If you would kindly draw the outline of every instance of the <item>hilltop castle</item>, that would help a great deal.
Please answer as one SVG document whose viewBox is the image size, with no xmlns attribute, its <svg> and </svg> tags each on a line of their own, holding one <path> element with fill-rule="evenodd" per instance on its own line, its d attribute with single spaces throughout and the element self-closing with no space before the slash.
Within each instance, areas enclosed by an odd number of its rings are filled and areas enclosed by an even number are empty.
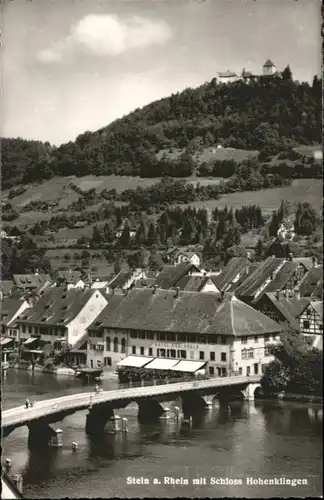
<svg viewBox="0 0 324 500">
<path fill-rule="evenodd" d="M 254 74 L 244 68 L 243 69 L 241 75 L 239 75 L 235 72 L 227 70 L 226 72 L 218 72 L 218 80 L 223 83 L 230 83 L 241 80 L 248 82 L 252 80 L 257 79 L 261 77 L 281 77 L 281 72 L 277 71 L 276 67 L 272 61 L 269 58 L 264 64 L 262 68 L 262 74 Z"/>
</svg>

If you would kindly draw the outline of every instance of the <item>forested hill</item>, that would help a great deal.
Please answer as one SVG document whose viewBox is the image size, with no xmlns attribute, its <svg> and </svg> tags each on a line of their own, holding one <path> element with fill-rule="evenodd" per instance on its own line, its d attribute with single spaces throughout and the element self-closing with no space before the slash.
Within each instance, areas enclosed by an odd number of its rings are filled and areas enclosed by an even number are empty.
<svg viewBox="0 0 324 500">
<path fill-rule="evenodd" d="M 256 81 L 245 83 L 241 81 L 226 85 L 220 84 L 214 79 L 195 89 L 190 88 L 147 105 L 95 132 L 85 132 L 76 139 L 55 149 L 46 144 L 30 141 L 4 139 L 2 144 L 3 178 L 3 187 L 11 187 L 20 182 L 28 182 L 57 175 L 61 176 L 94 174 L 99 175 L 119 174 L 155 177 L 163 175 L 180 176 L 190 175 L 194 168 L 193 153 L 217 144 L 227 147 L 260 151 L 260 160 L 284 150 L 300 145 L 308 145 L 321 142 L 321 81 L 315 76 L 311 85 L 294 81 L 288 66 L 282 74 L 282 78 L 276 77 L 260 78 Z M 172 151 L 183 151 L 176 161 L 170 161 Z"/>
</svg>

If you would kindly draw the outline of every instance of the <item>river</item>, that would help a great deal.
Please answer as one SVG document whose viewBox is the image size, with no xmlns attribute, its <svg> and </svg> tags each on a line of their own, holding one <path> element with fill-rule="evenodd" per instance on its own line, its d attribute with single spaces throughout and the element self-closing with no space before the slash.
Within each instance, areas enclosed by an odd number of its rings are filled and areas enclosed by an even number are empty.
<svg viewBox="0 0 324 500">
<path fill-rule="evenodd" d="M 222 497 L 253 498 L 294 497 L 317 497 L 322 495 L 322 421 L 313 417 L 319 406 L 299 403 L 266 402 L 240 403 L 231 403 L 231 412 L 216 405 L 212 410 L 208 410 L 190 428 L 181 422 L 164 421 L 151 425 L 140 425 L 137 420 L 137 408 L 135 403 L 118 412 L 120 416 L 128 419 L 128 434 L 106 434 L 98 441 L 88 438 L 85 432 L 85 412 L 79 412 L 65 418 L 58 426 L 63 430 L 64 446 L 58 449 L 50 448 L 41 452 L 29 452 L 27 447 L 28 427 L 18 428 L 3 441 L 3 459 L 10 458 L 12 462 L 11 474 L 19 473 L 23 475 L 24 497 L 36 499 L 47 498 L 150 498 L 203 497 L 216 498 Z M 42 399 L 93 390 L 93 386 L 85 386 L 81 381 L 37 373 L 8 371 L 3 378 L 2 411 L 23 404 L 27 395 L 36 401 Z M 102 385 L 105 390 L 114 389 L 119 385 L 115 380 L 103 380 Z M 302 485 L 283 484 L 289 480 L 305 480 Z M 273 479 L 278 483 L 273 485 L 260 484 L 260 480 Z M 77 452 L 72 450 L 72 442 L 78 442 Z M 255 480 L 249 485 L 249 478 Z M 199 484 L 193 484 L 195 478 Z M 173 484 L 177 479 L 179 484 Z"/>
</svg>

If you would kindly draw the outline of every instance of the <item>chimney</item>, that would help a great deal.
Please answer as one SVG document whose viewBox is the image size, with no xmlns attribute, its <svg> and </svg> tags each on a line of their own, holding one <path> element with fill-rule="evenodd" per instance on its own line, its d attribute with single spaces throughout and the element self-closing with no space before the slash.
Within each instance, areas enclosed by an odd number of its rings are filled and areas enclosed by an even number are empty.
<svg viewBox="0 0 324 500">
<path fill-rule="evenodd" d="M 276 292 L 276 298 L 278 302 L 280 299 L 280 290 L 276 290 L 275 294 Z"/>
<path fill-rule="evenodd" d="M 285 297 L 288 301 L 289 297 L 289 290 L 287 289 L 283 292 L 285 292 Z"/>
<path fill-rule="evenodd" d="M 223 301 L 225 297 L 225 291 L 223 290 L 221 290 L 221 301 Z"/>
<path fill-rule="evenodd" d="M 155 294 L 158 288 L 158 285 L 156 284 L 154 284 L 152 291 L 153 294 Z"/>
<path fill-rule="evenodd" d="M 295 298 L 298 300 L 300 300 L 300 291 L 299 289 L 295 289 L 294 292 Z"/>
<path fill-rule="evenodd" d="M 175 293 L 174 297 L 176 298 L 179 297 L 180 293 L 180 287 L 176 287 L 175 289 Z"/>
<path fill-rule="evenodd" d="M 316 257 L 313 256 L 312 259 L 312 266 L 315 267 L 316 267 L 317 263 L 317 261 Z"/>
<path fill-rule="evenodd" d="M 293 255 L 294 254 L 290 253 L 288 255 L 288 260 L 291 261 L 293 260 Z"/>
<path fill-rule="evenodd" d="M 247 252 L 247 259 L 250 260 L 251 260 L 251 252 Z"/>
</svg>

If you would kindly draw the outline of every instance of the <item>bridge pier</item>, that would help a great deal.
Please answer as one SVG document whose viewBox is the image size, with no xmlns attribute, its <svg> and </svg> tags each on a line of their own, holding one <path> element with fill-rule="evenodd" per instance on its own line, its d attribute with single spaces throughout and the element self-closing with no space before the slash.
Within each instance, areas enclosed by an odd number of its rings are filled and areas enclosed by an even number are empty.
<svg viewBox="0 0 324 500">
<path fill-rule="evenodd" d="M 201 412 L 208 408 L 208 405 L 204 397 L 199 394 L 200 393 L 192 392 L 194 393 L 189 393 L 183 394 L 182 399 L 182 406 L 184 417 L 186 418 Z"/>
<path fill-rule="evenodd" d="M 212 409 L 213 407 L 214 402 L 213 401 L 213 396 L 202 396 L 203 400 L 204 399 L 206 406 L 208 409 Z"/>
<path fill-rule="evenodd" d="M 251 383 L 247 385 L 247 386 L 242 392 L 242 394 L 245 400 L 250 401 L 254 401 L 257 390 L 261 390 L 261 388 L 260 384 L 255 383 Z"/>
<path fill-rule="evenodd" d="M 54 429 L 49 425 L 43 422 L 36 422 L 38 421 L 28 424 L 29 431 L 28 442 L 28 448 L 33 449 L 40 448 L 49 446 L 54 447 L 63 447 L 63 431 L 60 429 Z"/>
<path fill-rule="evenodd" d="M 158 420 L 165 412 L 164 407 L 157 401 L 153 399 L 146 399 L 144 400 L 137 401 L 138 407 L 138 420 L 141 422 L 150 422 Z"/>
<path fill-rule="evenodd" d="M 105 427 L 108 420 L 114 418 L 114 412 L 110 405 L 106 403 L 102 403 L 104 404 L 97 405 L 89 409 L 86 419 L 86 434 L 93 435 L 102 433 Z"/>
</svg>

